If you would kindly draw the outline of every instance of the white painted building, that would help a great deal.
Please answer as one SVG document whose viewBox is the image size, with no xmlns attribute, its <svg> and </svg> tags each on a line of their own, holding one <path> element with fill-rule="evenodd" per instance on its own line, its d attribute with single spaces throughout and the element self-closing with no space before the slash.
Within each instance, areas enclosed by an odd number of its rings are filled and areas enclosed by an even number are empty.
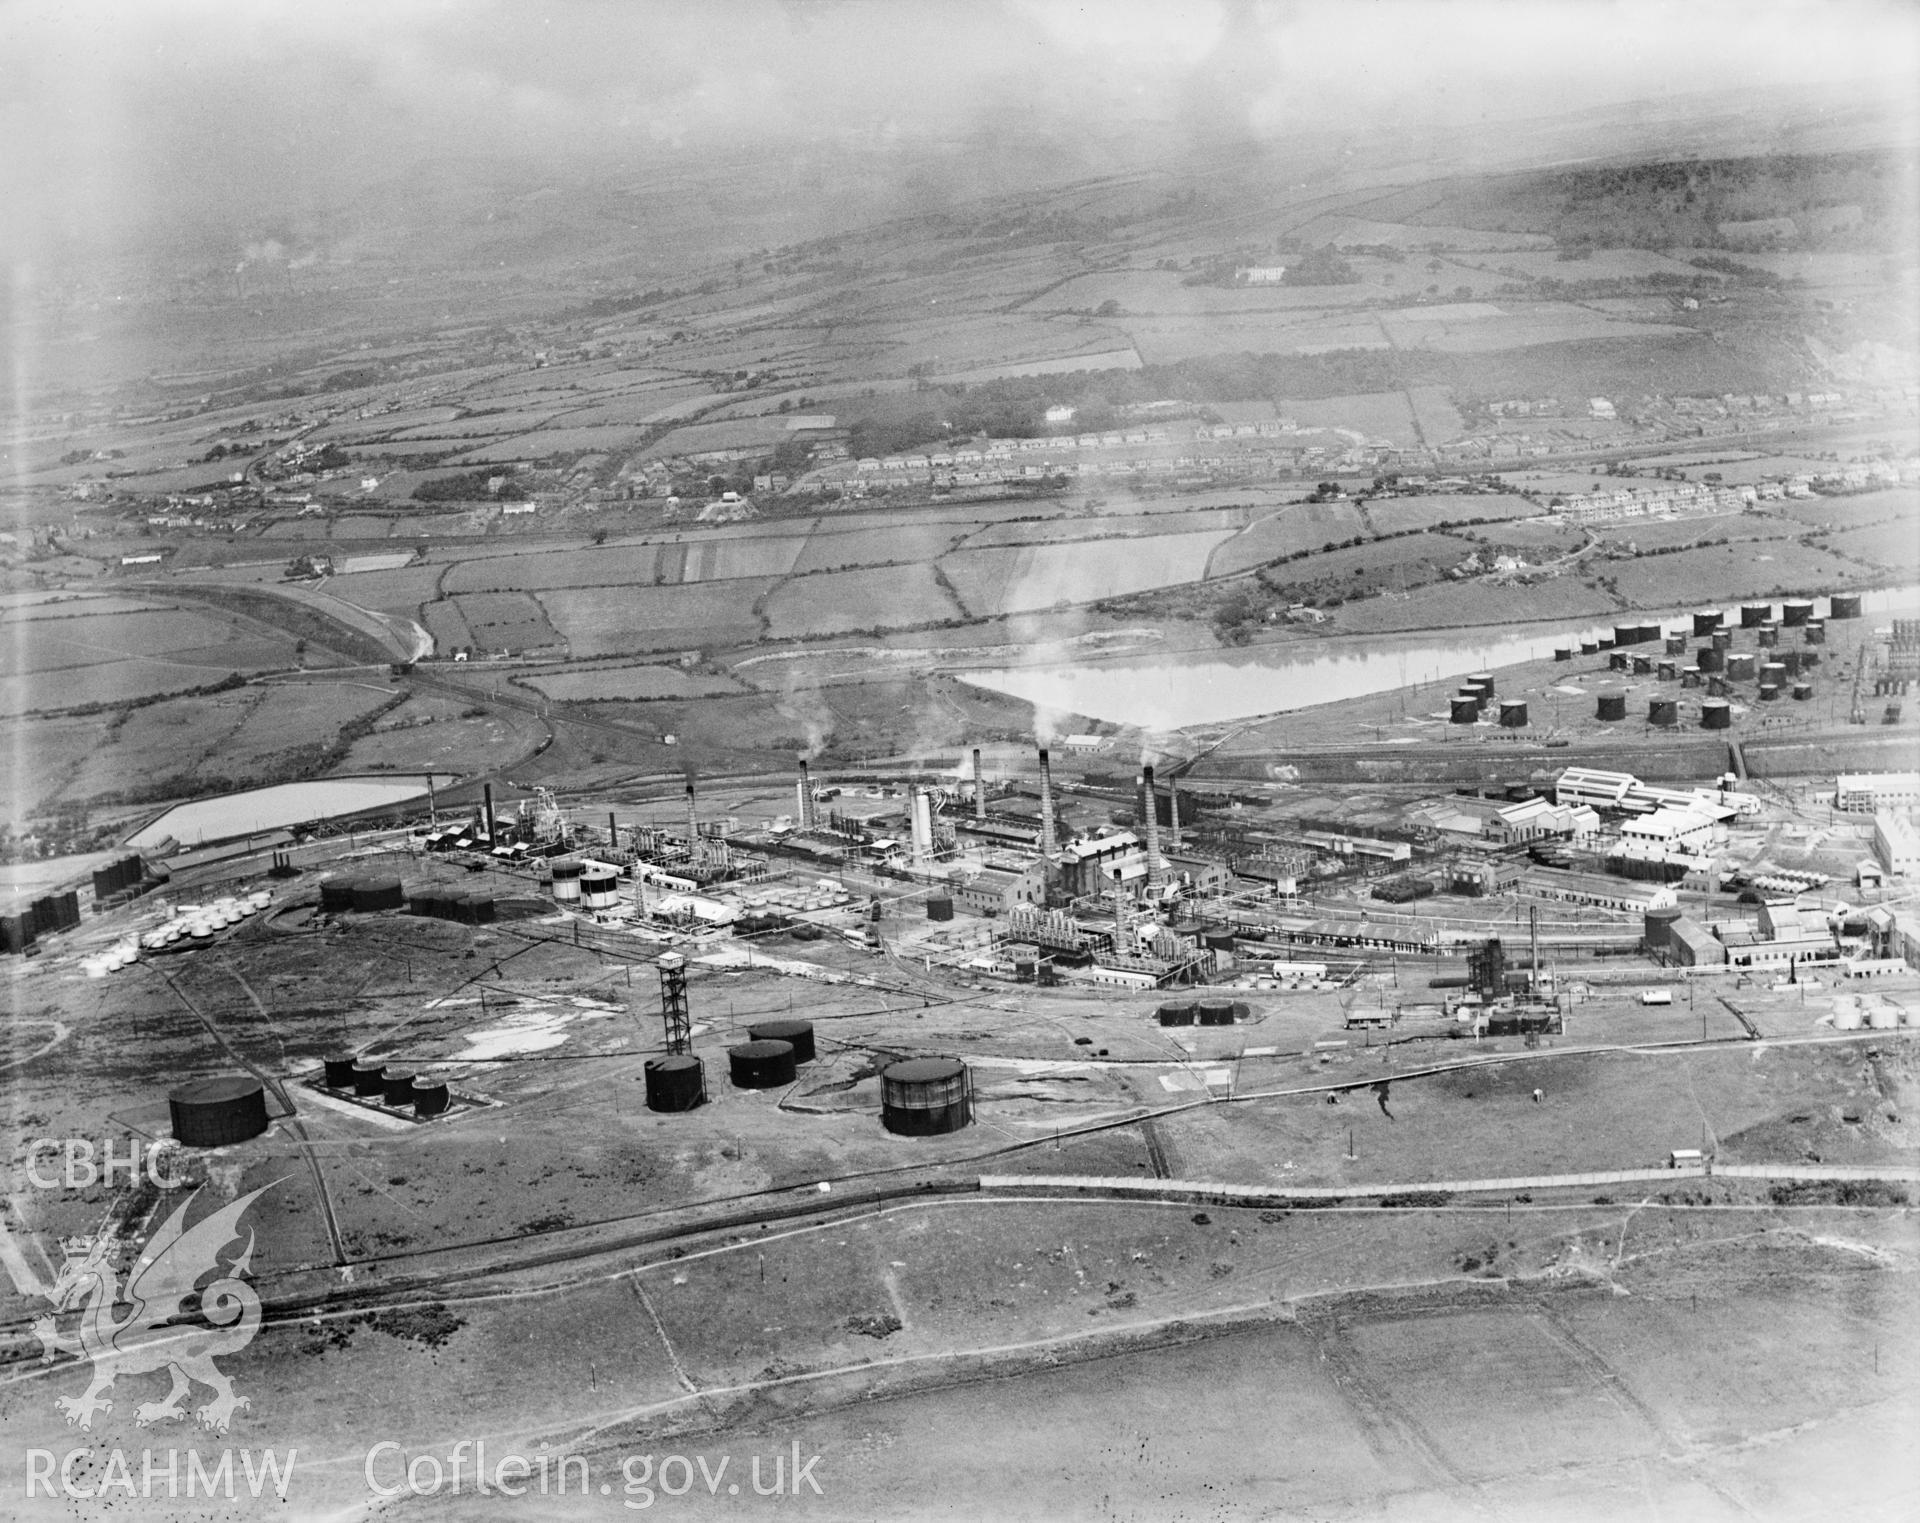
<svg viewBox="0 0 1920 1523">
<path fill-rule="evenodd" d="M 1888 811 L 1875 813 L 1873 833 L 1873 851 L 1888 876 L 1907 877 L 1920 873 L 1920 834 L 1908 816 Z"/>
</svg>

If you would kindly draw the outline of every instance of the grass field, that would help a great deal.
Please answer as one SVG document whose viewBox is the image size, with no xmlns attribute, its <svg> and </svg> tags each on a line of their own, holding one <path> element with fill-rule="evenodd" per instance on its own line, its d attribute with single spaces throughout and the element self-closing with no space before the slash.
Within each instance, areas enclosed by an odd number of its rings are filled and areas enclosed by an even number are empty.
<svg viewBox="0 0 1920 1523">
<path fill-rule="evenodd" d="M 741 685 L 728 677 L 689 672 L 675 665 L 643 664 L 556 672 L 528 679 L 526 684 L 549 698 L 568 701 L 687 699 L 743 692 Z"/>
<path fill-rule="evenodd" d="M 1853 495 L 1788 500 L 1767 504 L 1767 510 L 1812 527 L 1842 529 L 1896 515 L 1920 520 L 1920 491 L 1908 487 Z"/>
<path fill-rule="evenodd" d="M 1173 532 L 1236 531 L 1249 523 L 1253 509 L 1237 508 L 1195 508 L 1188 511 L 1062 517 L 1033 522 L 1009 522 L 990 525 L 964 539 L 964 549 L 975 549 L 1117 537 L 1135 537 Z"/>
<path fill-rule="evenodd" d="M 760 637 L 761 624 L 754 612 L 755 603 L 777 583 L 770 579 L 742 579 L 706 586 L 684 586 L 557 589 L 540 595 L 551 622 L 566 641 L 570 654 L 577 659 L 632 651 L 667 650 L 749 642 Z"/>
<path fill-rule="evenodd" d="M 1435 628 L 1479 627 L 1544 620 L 1576 620 L 1609 614 L 1620 608 L 1618 602 L 1578 578 L 1566 577 L 1534 585 L 1497 585 L 1482 581 L 1445 582 L 1413 590 L 1403 597 L 1396 594 L 1347 603 L 1335 612 L 1335 626 L 1342 633 L 1383 633 Z"/>
<path fill-rule="evenodd" d="M 895 524 L 842 529 L 831 520 L 825 520 L 806 540 L 805 547 L 789 568 L 797 574 L 862 566 L 891 564 L 930 563 L 936 560 L 974 525 L 916 518 Z"/>
<path fill-rule="evenodd" d="M 518 653 L 559 645 L 561 637 L 550 622 L 540 602 L 529 592 L 495 592 L 463 595 L 454 600 L 473 638 L 472 642 L 477 649 Z"/>
<path fill-rule="evenodd" d="M 435 588 L 442 570 L 440 566 L 423 565 L 390 570 L 336 576 L 326 584 L 328 593 L 364 608 L 416 618 L 420 607 L 436 596 Z"/>
<path fill-rule="evenodd" d="M 1715 541 L 1723 538 L 1733 542 L 1788 539 L 1802 530 L 1792 523 L 1772 516 L 1748 513 L 1730 513 L 1671 519 L 1646 519 L 1593 526 L 1602 538 L 1618 543 L 1630 541 L 1643 552 L 1650 549 Z"/>
<path fill-rule="evenodd" d="M 1891 570 L 1911 574 L 1920 563 L 1920 518 L 1903 517 L 1873 526 L 1849 529 L 1832 536 L 1826 543 L 1833 552 Z"/>
<path fill-rule="evenodd" d="M 1207 574 L 1209 555 L 1229 535 L 1216 531 L 1135 539 L 959 551 L 939 563 L 969 614 L 978 617 L 1050 608 L 1058 603 L 1081 603 L 1176 583 L 1199 580 Z"/>
<path fill-rule="evenodd" d="M 1832 555 L 1784 540 L 1759 544 L 1744 543 L 1702 548 L 1610 565 L 1604 573 L 1631 606 L 1645 608 L 1677 607 L 1697 598 L 1701 588 L 1711 588 L 1717 598 L 1733 598 L 1800 591 L 1813 592 L 1849 587 L 1861 576 L 1857 567 Z"/>
<path fill-rule="evenodd" d="M 380 719 L 373 732 L 356 740 L 336 770 L 342 774 L 383 771 L 476 773 L 501 766 L 535 749 L 544 731 L 533 717 L 507 709 L 479 712 L 464 700 L 424 695 L 414 697 Z"/>
<path fill-rule="evenodd" d="M 1473 519 L 1501 520 L 1532 517 L 1543 513 L 1543 509 L 1518 496 L 1503 494 L 1474 494 L 1459 496 L 1411 496 L 1372 499 L 1367 506 L 1367 515 L 1379 533 L 1389 533 L 1409 529 L 1428 528 L 1442 522 L 1456 523 Z"/>
<path fill-rule="evenodd" d="M 1263 518 L 1219 545 L 1207 563 L 1207 575 L 1220 576 L 1252 568 L 1287 554 L 1319 550 L 1365 532 L 1359 509 L 1350 502 L 1304 503 L 1284 508 Z"/>
<path fill-rule="evenodd" d="M 770 639 L 826 636 L 860 630 L 894 628 L 965 616 L 929 565 L 916 564 L 817 574 L 788 580 L 767 598 L 764 607 Z"/>
</svg>

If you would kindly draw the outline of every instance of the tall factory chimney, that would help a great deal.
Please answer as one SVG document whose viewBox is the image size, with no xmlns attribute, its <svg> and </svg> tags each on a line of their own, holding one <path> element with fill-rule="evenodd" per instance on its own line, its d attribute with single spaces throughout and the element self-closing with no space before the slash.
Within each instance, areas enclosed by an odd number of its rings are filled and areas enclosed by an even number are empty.
<svg viewBox="0 0 1920 1523">
<path fill-rule="evenodd" d="M 932 815 L 932 800 L 929 792 L 916 786 L 912 790 L 910 806 L 911 856 L 916 863 L 931 860 L 934 850 Z"/>
<path fill-rule="evenodd" d="M 689 777 L 685 790 L 686 808 L 687 839 L 690 852 L 696 850 L 699 837 L 694 781 Z"/>
<path fill-rule="evenodd" d="M 484 836 L 490 847 L 493 843 L 495 826 L 494 806 L 492 785 L 490 782 L 483 785 L 484 809 Z"/>
<path fill-rule="evenodd" d="M 797 816 L 799 829 L 804 832 L 813 830 L 815 826 L 815 806 L 808 761 L 802 756 L 798 761 L 797 802 Z"/>
<path fill-rule="evenodd" d="M 1147 859 L 1147 887 L 1150 892 L 1160 889 L 1164 874 L 1157 817 L 1157 802 L 1154 779 L 1154 768 L 1149 764 L 1142 764 L 1142 791 L 1145 825 L 1145 843 Z"/>
<path fill-rule="evenodd" d="M 974 816 L 977 821 L 984 821 L 986 817 L 986 800 L 982 762 L 982 752 L 978 746 L 972 749 L 972 764 L 974 795 Z"/>
<path fill-rule="evenodd" d="M 618 826 L 615 812 L 610 809 L 608 818 L 609 822 L 609 846 L 610 852 L 617 852 L 619 848 Z"/>
<path fill-rule="evenodd" d="M 1177 777 L 1169 782 L 1169 844 L 1174 851 L 1182 850 L 1181 824 L 1178 803 L 1178 790 Z"/>
<path fill-rule="evenodd" d="M 1038 752 L 1040 783 L 1040 830 L 1039 845 L 1042 855 L 1051 860 L 1058 847 L 1051 780 L 1049 752 L 1043 746 Z"/>
</svg>

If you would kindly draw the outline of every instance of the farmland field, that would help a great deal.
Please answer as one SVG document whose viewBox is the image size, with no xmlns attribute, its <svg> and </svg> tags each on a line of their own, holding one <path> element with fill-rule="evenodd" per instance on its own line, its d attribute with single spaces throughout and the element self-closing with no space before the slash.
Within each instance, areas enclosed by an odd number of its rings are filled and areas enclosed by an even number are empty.
<svg viewBox="0 0 1920 1523">
<path fill-rule="evenodd" d="M 988 526 L 967 537 L 963 548 L 970 549 L 1178 532 L 1235 531 L 1248 523 L 1253 511 L 1248 508 L 1194 509 L 1185 512 L 1052 518 L 1036 522 L 1008 522 Z"/>
<path fill-rule="evenodd" d="M 244 691 L 249 703 L 242 719 L 223 737 L 209 757 L 208 769 L 239 779 L 248 779 L 259 764 L 300 748 L 317 748 L 331 740 L 341 727 L 374 711 L 392 696 L 384 690 L 367 685 L 334 681 L 318 682 L 306 681 L 262 686 Z"/>
<path fill-rule="evenodd" d="M 494 592 L 462 595 L 454 600 L 472 636 L 475 649 L 516 653 L 558 645 L 560 638 L 539 601 L 528 592 Z"/>
<path fill-rule="evenodd" d="M 472 646 L 476 642 L 455 601 L 444 599 L 424 605 L 419 616 L 420 620 L 434 639 L 436 651 L 443 656 L 456 650 Z"/>
<path fill-rule="evenodd" d="M 551 698 L 564 701 L 589 701 L 683 699 L 743 692 L 740 683 L 728 677 L 687 671 L 670 664 L 642 664 L 550 673 L 527 679 L 526 685 Z"/>
<path fill-rule="evenodd" d="M 382 718 L 373 732 L 356 740 L 336 770 L 342 774 L 376 771 L 438 771 L 471 774 L 504 764 L 536 747 L 543 729 L 533 717 L 505 709 L 475 714 L 465 701 L 435 696 L 417 696 Z"/>
<path fill-rule="evenodd" d="M 868 629 L 883 629 L 964 617 L 963 613 L 927 564 L 824 573 L 787 580 L 764 603 L 771 639 L 823 636 Z"/>
<path fill-rule="evenodd" d="M 1521 497 L 1502 494 L 1475 494 L 1466 496 L 1400 497 L 1374 499 L 1367 504 L 1368 516 L 1380 534 L 1429 527 L 1442 522 L 1458 523 L 1475 519 L 1502 519 L 1535 517 L 1543 513 L 1543 509 Z"/>
<path fill-rule="evenodd" d="M 940 558 L 972 525 L 915 518 L 898 524 L 843 529 L 829 520 L 822 523 L 806 540 L 804 549 L 789 568 L 797 574 L 880 564 L 929 563 Z"/>
<path fill-rule="evenodd" d="M 663 543 L 613 544 L 598 547 L 467 559 L 446 574 L 445 590 L 450 594 L 472 591 L 521 589 L 538 592 L 557 588 L 632 585 L 668 585 L 746 577 L 779 576 L 791 569 L 806 540 L 789 535 L 731 539 L 699 538 Z"/>
<path fill-rule="evenodd" d="M 543 592 L 540 599 L 575 659 L 634 651 L 669 650 L 749 642 L 760 637 L 761 625 L 753 610 L 757 600 L 777 583 L 772 579 L 742 579 L 709 585 L 560 589 Z"/>
<path fill-rule="evenodd" d="M 9 664 L 16 674 L 59 671 L 119 662 L 135 663 L 165 656 L 187 665 L 218 664 L 225 670 L 289 663 L 286 645 L 270 636 L 257 634 L 239 621 L 185 609 L 150 605 L 110 614 L 65 614 L 9 619 L 7 627 L 11 649 Z"/>
<path fill-rule="evenodd" d="M 420 607 L 436 596 L 436 585 L 442 570 L 440 566 L 425 565 L 389 570 L 335 576 L 327 584 L 327 592 L 363 608 L 416 618 Z"/>
<path fill-rule="evenodd" d="M 1798 527 L 1776 518 L 1748 513 L 1723 513 L 1669 519 L 1651 518 L 1597 524 L 1592 527 L 1605 540 L 1623 544 L 1630 541 L 1641 551 L 1727 539 L 1734 542 L 1790 539 Z"/>
<path fill-rule="evenodd" d="M 1229 536 L 1218 530 L 1191 534 L 1168 534 L 1149 538 L 959 551 L 942 559 L 940 567 L 970 615 L 979 617 L 1049 608 L 1059 602 L 1081 603 L 1205 577 L 1211 551 Z"/>
<path fill-rule="evenodd" d="M 1603 592 L 1569 576 L 1552 581 L 1533 585 L 1501 585 L 1479 580 L 1457 583 L 1445 582 L 1412 590 L 1403 597 L 1395 593 L 1347 603 L 1336 611 L 1336 625 L 1341 633 L 1382 633 L 1434 628 L 1479 627 L 1547 620 L 1577 621 L 1618 611 L 1620 604 Z"/>
<path fill-rule="evenodd" d="M 1384 438 L 1397 445 L 1413 445 L 1417 436 L 1406 396 L 1398 391 L 1312 399 L 1285 399 L 1276 404 L 1281 415 L 1295 420 L 1301 427 L 1352 430 L 1370 437 Z"/>
<path fill-rule="evenodd" d="M 1862 576 L 1858 568 L 1829 554 L 1787 540 L 1759 545 L 1745 543 L 1695 549 L 1657 557 L 1644 557 L 1608 571 L 1620 594 L 1632 608 L 1662 608 L 1683 606 L 1703 588 L 1712 588 L 1717 597 L 1726 598 L 1800 591 L 1809 593 L 1853 586 Z"/>
<path fill-rule="evenodd" d="M 1334 350 L 1391 348 L 1391 344 L 1373 318 L 1361 316 L 1327 318 L 1311 313 L 1252 312 L 1243 314 L 1198 314 L 1188 317 L 1131 317 L 1123 320 L 1143 360 L 1150 364 L 1164 364 L 1223 352 L 1286 353 L 1313 354 Z"/>
<path fill-rule="evenodd" d="M 1907 487 L 1885 491 L 1774 502 L 1767 505 L 1768 511 L 1780 513 L 1809 526 L 1842 529 L 1865 522 L 1874 522 L 1896 513 L 1903 514 L 1911 521 L 1920 522 L 1920 491 Z"/>
<path fill-rule="evenodd" d="M 1364 533 L 1360 510 L 1350 502 L 1304 503 L 1277 511 L 1220 544 L 1207 564 L 1207 575 L 1220 576 L 1252 568 L 1287 554 L 1319 550 Z"/>
<path fill-rule="evenodd" d="M 1920 562 L 1920 521 L 1912 517 L 1902 517 L 1889 522 L 1845 530 L 1832 536 L 1827 543 L 1832 552 L 1892 570 L 1910 573 Z"/>
</svg>

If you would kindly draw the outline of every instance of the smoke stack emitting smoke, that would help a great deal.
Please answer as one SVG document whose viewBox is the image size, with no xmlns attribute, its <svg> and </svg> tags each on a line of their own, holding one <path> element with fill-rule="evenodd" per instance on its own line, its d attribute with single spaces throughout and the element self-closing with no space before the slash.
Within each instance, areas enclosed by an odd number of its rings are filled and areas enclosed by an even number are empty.
<svg viewBox="0 0 1920 1523">
<path fill-rule="evenodd" d="M 1057 840 L 1051 781 L 1049 753 L 1044 746 L 1038 751 L 1040 782 L 1040 848 L 1043 855 L 1050 859 L 1057 849 Z"/>
<path fill-rule="evenodd" d="M 1142 795 L 1144 803 L 1145 839 L 1147 858 L 1147 886 L 1150 891 L 1160 887 L 1163 876 L 1153 767 L 1148 763 L 1142 767 Z"/>
<path fill-rule="evenodd" d="M 797 786 L 799 827 L 803 832 L 812 831 L 815 826 L 814 800 L 808 763 L 806 757 L 800 757 L 798 764 L 799 777 Z"/>
</svg>

